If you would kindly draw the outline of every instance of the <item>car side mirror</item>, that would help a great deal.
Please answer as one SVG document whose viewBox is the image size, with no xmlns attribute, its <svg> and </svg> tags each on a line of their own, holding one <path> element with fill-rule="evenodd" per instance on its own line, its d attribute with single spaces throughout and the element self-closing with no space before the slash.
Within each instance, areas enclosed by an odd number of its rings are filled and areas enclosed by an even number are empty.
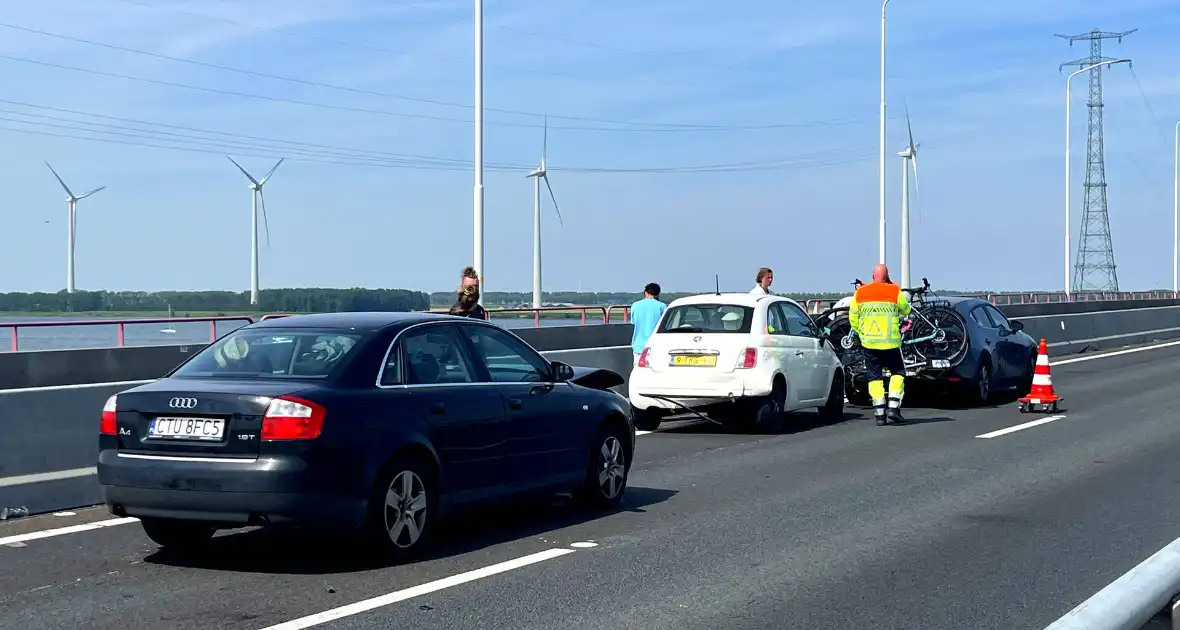
<svg viewBox="0 0 1180 630">
<path fill-rule="evenodd" d="M 574 378 L 574 371 L 571 366 L 562 362 L 553 361 L 551 365 L 553 372 L 553 377 L 556 382 L 563 382 L 568 381 Z"/>
<path fill-rule="evenodd" d="M 1010 320 L 1010 328 L 1015 332 L 1023 331 L 1024 327 L 1022 322 L 1018 320 Z"/>
</svg>

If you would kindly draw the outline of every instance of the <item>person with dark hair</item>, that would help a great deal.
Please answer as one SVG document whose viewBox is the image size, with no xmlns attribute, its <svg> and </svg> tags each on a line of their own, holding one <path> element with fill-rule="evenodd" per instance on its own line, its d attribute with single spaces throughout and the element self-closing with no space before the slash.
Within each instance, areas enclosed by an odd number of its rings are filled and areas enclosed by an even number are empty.
<svg viewBox="0 0 1180 630">
<path fill-rule="evenodd" d="M 773 271 L 768 267 L 764 267 L 759 269 L 756 275 L 756 286 L 750 292 L 750 294 L 765 295 L 771 294 L 769 290 L 773 280 Z"/>
<path fill-rule="evenodd" d="M 487 312 L 479 303 L 479 297 L 480 297 L 478 285 L 469 284 L 459 289 L 457 302 L 450 309 L 448 313 L 453 315 L 483 319 L 487 319 Z"/>
<path fill-rule="evenodd" d="M 634 328 L 632 345 L 635 363 L 637 361 L 651 335 L 653 334 L 660 319 L 668 306 L 658 299 L 661 291 L 659 284 L 653 282 L 646 285 L 644 289 L 644 297 L 630 306 L 630 317 Z"/>
</svg>

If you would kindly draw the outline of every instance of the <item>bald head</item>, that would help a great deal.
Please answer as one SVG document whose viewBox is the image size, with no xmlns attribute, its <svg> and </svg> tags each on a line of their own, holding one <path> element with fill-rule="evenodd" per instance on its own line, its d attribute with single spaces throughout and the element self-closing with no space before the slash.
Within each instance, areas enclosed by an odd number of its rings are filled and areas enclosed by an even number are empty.
<svg viewBox="0 0 1180 630">
<path fill-rule="evenodd" d="M 888 267 L 884 264 L 879 264 L 874 267 L 872 274 L 872 278 L 874 282 L 890 282 Z"/>
</svg>

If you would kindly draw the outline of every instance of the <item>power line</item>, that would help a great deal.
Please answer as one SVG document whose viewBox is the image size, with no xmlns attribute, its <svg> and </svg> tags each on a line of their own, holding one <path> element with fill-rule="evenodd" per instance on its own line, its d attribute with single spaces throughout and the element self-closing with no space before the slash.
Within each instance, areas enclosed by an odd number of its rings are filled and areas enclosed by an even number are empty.
<svg viewBox="0 0 1180 630">
<path fill-rule="evenodd" d="M 0 126 L 0 130 L 47 136 L 152 148 L 218 154 L 231 151 L 251 157 L 272 158 L 286 156 L 292 160 L 312 163 L 423 170 L 464 171 L 472 167 L 469 161 L 445 158 L 405 159 L 388 157 L 358 149 L 344 149 L 356 154 L 320 151 L 295 147 L 276 147 L 230 139 L 203 138 L 184 134 L 141 129 L 0 109 L 0 113 L 54 120 L 63 122 L 38 122 L 0 116 L 0 121 L 111 136 L 115 138 L 86 136 L 74 134 Z M 638 173 L 656 174 L 776 171 L 845 164 L 863 161 L 868 155 L 864 149 L 842 149 L 761 161 L 718 164 L 663 167 L 614 168 L 598 167 L 551 167 L 553 171 L 595 174 L 615 174 Z M 524 165 L 488 164 L 488 170 L 510 172 L 526 172 L 533 167 Z M 231 135 L 224 132 L 198 130 L 198 132 Z M 106 129 L 93 129 L 77 125 L 101 126 Z"/>
<path fill-rule="evenodd" d="M 268 27 L 173 7 L 162 6 L 136 0 L 118 0 L 124 3 L 158 11 L 169 12 L 271 33 L 276 35 L 331 44 L 343 47 L 350 47 L 397 55 L 410 55 L 408 51 L 388 48 L 364 43 L 286 31 L 278 28 Z M 496 67 L 534 74 L 566 78 L 587 78 L 604 80 L 608 77 L 589 75 L 578 75 L 570 73 L 545 70 L 529 67 L 508 66 L 503 64 L 490 63 L 488 67 Z M 451 56 L 440 56 L 439 58 L 455 61 L 467 61 Z M 488 26 L 502 28 L 512 28 L 505 26 L 492 24 Z M 428 10 L 423 7 L 415 5 L 411 8 Z"/>
<path fill-rule="evenodd" d="M 205 134 L 247 139 L 267 143 L 328 150 L 427 161 L 448 162 L 471 167 L 472 162 L 459 159 L 409 154 L 314 143 L 206 129 L 194 127 L 162 123 L 108 115 L 5 99 L 0 99 L 0 103 L 35 109 L 121 122 Z M 531 169 L 533 166 L 519 165 L 506 165 L 490 164 L 494 166 L 506 166 Z M 63 118 L 52 118 L 58 120 L 71 120 Z M 280 150 L 286 150 L 281 147 L 276 147 Z"/>
<path fill-rule="evenodd" d="M 473 110 L 473 105 L 396 94 L 332 84 L 211 63 L 133 48 L 26 27 L 14 24 L 0 22 L 0 27 L 32 34 L 120 51 L 143 56 L 223 71 L 357 94 L 402 100 L 433 105 Z M 728 130 L 728 126 L 628 121 L 559 115 L 553 114 L 550 118 L 587 122 L 594 122 L 618 125 L 633 125 L 690 129 Z M 542 118 L 544 114 L 533 112 L 507 109 L 485 108 L 485 111 Z M 765 128 L 762 126 L 749 126 L 753 129 Z"/>
<path fill-rule="evenodd" d="M 189 84 L 92 69 L 6 54 L 0 54 L 0 58 L 17 62 L 145 83 L 217 94 L 341 111 L 467 124 L 472 124 L 473 120 L 423 114 L 415 114 L 379 109 L 366 108 L 279 97 Z M 826 121 L 815 121 L 804 123 L 787 123 L 768 125 L 686 128 L 620 128 L 577 126 L 550 126 L 551 129 L 610 132 L 705 132 L 799 128 L 827 125 L 849 124 L 857 121 L 849 119 L 834 119 Z M 488 121 L 488 125 L 540 129 L 543 125 L 528 123 L 496 122 Z"/>
</svg>

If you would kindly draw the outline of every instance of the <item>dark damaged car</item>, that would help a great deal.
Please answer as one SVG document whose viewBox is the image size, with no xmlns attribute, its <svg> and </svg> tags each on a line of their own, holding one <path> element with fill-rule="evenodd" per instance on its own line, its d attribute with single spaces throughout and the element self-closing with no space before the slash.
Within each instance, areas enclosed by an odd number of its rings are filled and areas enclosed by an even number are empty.
<svg viewBox="0 0 1180 630">
<path fill-rule="evenodd" d="M 194 355 L 162 379 L 111 396 L 102 412 L 97 475 L 110 513 L 139 518 L 147 535 L 161 546 L 187 552 L 200 550 L 218 529 L 282 523 L 361 532 L 376 551 L 396 562 L 424 549 L 442 516 L 524 494 L 570 491 L 591 507 L 617 506 L 624 495 L 636 440 L 628 400 L 608 388 L 624 383 L 618 373 L 549 361 L 513 333 L 483 320 L 428 314 L 388 313 L 341 313 L 297 316 L 262 321 L 233 331 Z"/>
</svg>

